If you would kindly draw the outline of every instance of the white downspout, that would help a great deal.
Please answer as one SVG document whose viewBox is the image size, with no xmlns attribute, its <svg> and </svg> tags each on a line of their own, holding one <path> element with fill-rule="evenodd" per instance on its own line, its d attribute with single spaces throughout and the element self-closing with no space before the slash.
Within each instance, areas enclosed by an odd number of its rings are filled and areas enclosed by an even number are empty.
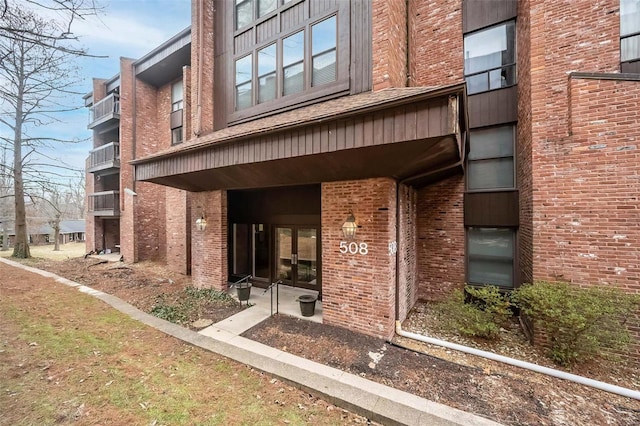
<svg viewBox="0 0 640 426">
<path fill-rule="evenodd" d="M 400 321 L 396 321 L 396 333 L 403 337 L 420 341 L 426 343 L 440 346 L 473 355 L 482 357 L 539 373 L 566 380 L 626 397 L 640 400 L 640 391 L 638 391 L 614 385 L 554 369 L 500 355 L 494 353 L 473 348 L 417 334 L 402 330 Z"/>
</svg>

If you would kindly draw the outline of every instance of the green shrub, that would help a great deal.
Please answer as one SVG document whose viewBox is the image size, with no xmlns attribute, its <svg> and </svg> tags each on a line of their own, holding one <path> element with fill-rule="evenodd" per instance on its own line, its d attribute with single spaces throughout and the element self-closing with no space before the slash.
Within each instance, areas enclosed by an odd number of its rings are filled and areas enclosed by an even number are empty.
<svg viewBox="0 0 640 426">
<path fill-rule="evenodd" d="M 616 289 L 597 287 L 582 288 L 566 283 L 539 282 L 533 285 L 527 284 L 514 291 L 513 299 L 524 313 L 534 321 L 534 327 L 539 327 L 547 336 L 550 346 L 550 356 L 554 362 L 564 366 L 587 360 L 599 355 L 624 349 L 630 341 L 629 333 L 624 323 L 632 317 L 640 305 L 640 300 L 637 295 L 631 295 Z"/>
<path fill-rule="evenodd" d="M 446 323 L 451 330 L 467 336 L 494 339 L 499 338 L 500 325 L 504 323 L 511 315 L 509 300 L 494 286 L 489 286 L 478 288 L 467 286 L 464 291 L 471 297 L 465 302 L 465 293 L 461 290 L 455 290 L 447 300 L 438 306 L 440 316 L 447 319 Z"/>
</svg>

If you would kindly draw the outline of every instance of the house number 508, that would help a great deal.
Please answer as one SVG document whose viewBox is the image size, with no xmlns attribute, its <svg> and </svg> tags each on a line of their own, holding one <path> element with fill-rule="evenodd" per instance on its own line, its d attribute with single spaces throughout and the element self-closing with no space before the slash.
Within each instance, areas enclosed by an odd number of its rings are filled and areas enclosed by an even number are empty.
<svg viewBox="0 0 640 426">
<path fill-rule="evenodd" d="M 339 245 L 340 253 L 344 254 L 348 253 L 352 254 L 356 254 L 367 255 L 368 253 L 368 247 L 367 243 L 363 242 L 360 243 L 352 242 L 349 243 L 345 241 L 341 241 Z"/>
</svg>

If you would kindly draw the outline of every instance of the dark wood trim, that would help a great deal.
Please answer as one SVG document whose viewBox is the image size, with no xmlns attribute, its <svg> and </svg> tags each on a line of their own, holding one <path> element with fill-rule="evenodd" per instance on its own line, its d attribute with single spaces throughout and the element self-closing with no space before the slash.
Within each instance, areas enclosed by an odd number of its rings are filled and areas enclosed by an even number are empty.
<svg viewBox="0 0 640 426">
<path fill-rule="evenodd" d="M 517 86 L 512 86 L 507 88 L 484 92 L 468 96 L 469 120 L 469 124 L 470 128 L 484 127 L 515 122 L 518 120 L 518 93 Z"/>
<path fill-rule="evenodd" d="M 468 192 L 464 194 L 464 225 L 478 227 L 519 227 L 519 194 L 517 190 L 510 191 L 490 192 Z"/>
<path fill-rule="evenodd" d="M 518 0 L 463 0 L 462 4 L 463 12 L 463 33 L 467 33 L 479 30 L 517 17 Z"/>
</svg>

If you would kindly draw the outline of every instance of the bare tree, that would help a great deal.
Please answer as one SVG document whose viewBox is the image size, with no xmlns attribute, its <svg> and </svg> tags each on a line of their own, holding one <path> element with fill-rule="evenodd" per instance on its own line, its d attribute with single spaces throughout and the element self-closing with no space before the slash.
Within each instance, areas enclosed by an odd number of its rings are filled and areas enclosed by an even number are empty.
<svg viewBox="0 0 640 426">
<path fill-rule="evenodd" d="M 67 22 L 60 23 L 54 20 L 42 18 L 30 9 L 13 7 L 6 2 L 2 22 L 2 32 L 13 36 L 0 38 L 0 123 L 10 129 L 12 137 L 0 138 L 13 152 L 13 164 L 9 171 L 14 183 L 13 192 L 15 207 L 15 241 L 13 257 L 26 258 L 30 256 L 26 223 L 25 195 L 25 166 L 31 167 L 31 184 L 39 186 L 48 181 L 47 176 L 55 175 L 62 176 L 49 163 L 46 167 L 36 161 L 32 161 L 34 157 L 42 158 L 47 156 L 40 148 L 63 141 L 46 135 L 46 126 L 59 119 L 59 114 L 79 108 L 66 106 L 65 102 L 72 95 L 78 95 L 72 89 L 78 82 L 74 58 L 78 51 L 66 48 L 65 43 L 70 37 Z M 72 5 L 83 2 L 79 0 L 58 0 L 53 3 Z M 36 133 L 44 128 L 44 137 Z"/>
<path fill-rule="evenodd" d="M 23 42 L 30 44 L 38 44 L 45 48 L 52 49 L 79 56 L 89 56 L 85 50 L 76 47 L 71 43 L 79 40 L 72 30 L 74 22 L 85 19 L 89 16 L 96 15 L 101 9 L 94 0 L 0 0 L 0 38 Z M 19 28 L 11 24 L 15 17 L 16 11 L 30 9 L 42 15 L 47 14 L 55 17 L 57 33 L 32 27 Z"/>
</svg>

